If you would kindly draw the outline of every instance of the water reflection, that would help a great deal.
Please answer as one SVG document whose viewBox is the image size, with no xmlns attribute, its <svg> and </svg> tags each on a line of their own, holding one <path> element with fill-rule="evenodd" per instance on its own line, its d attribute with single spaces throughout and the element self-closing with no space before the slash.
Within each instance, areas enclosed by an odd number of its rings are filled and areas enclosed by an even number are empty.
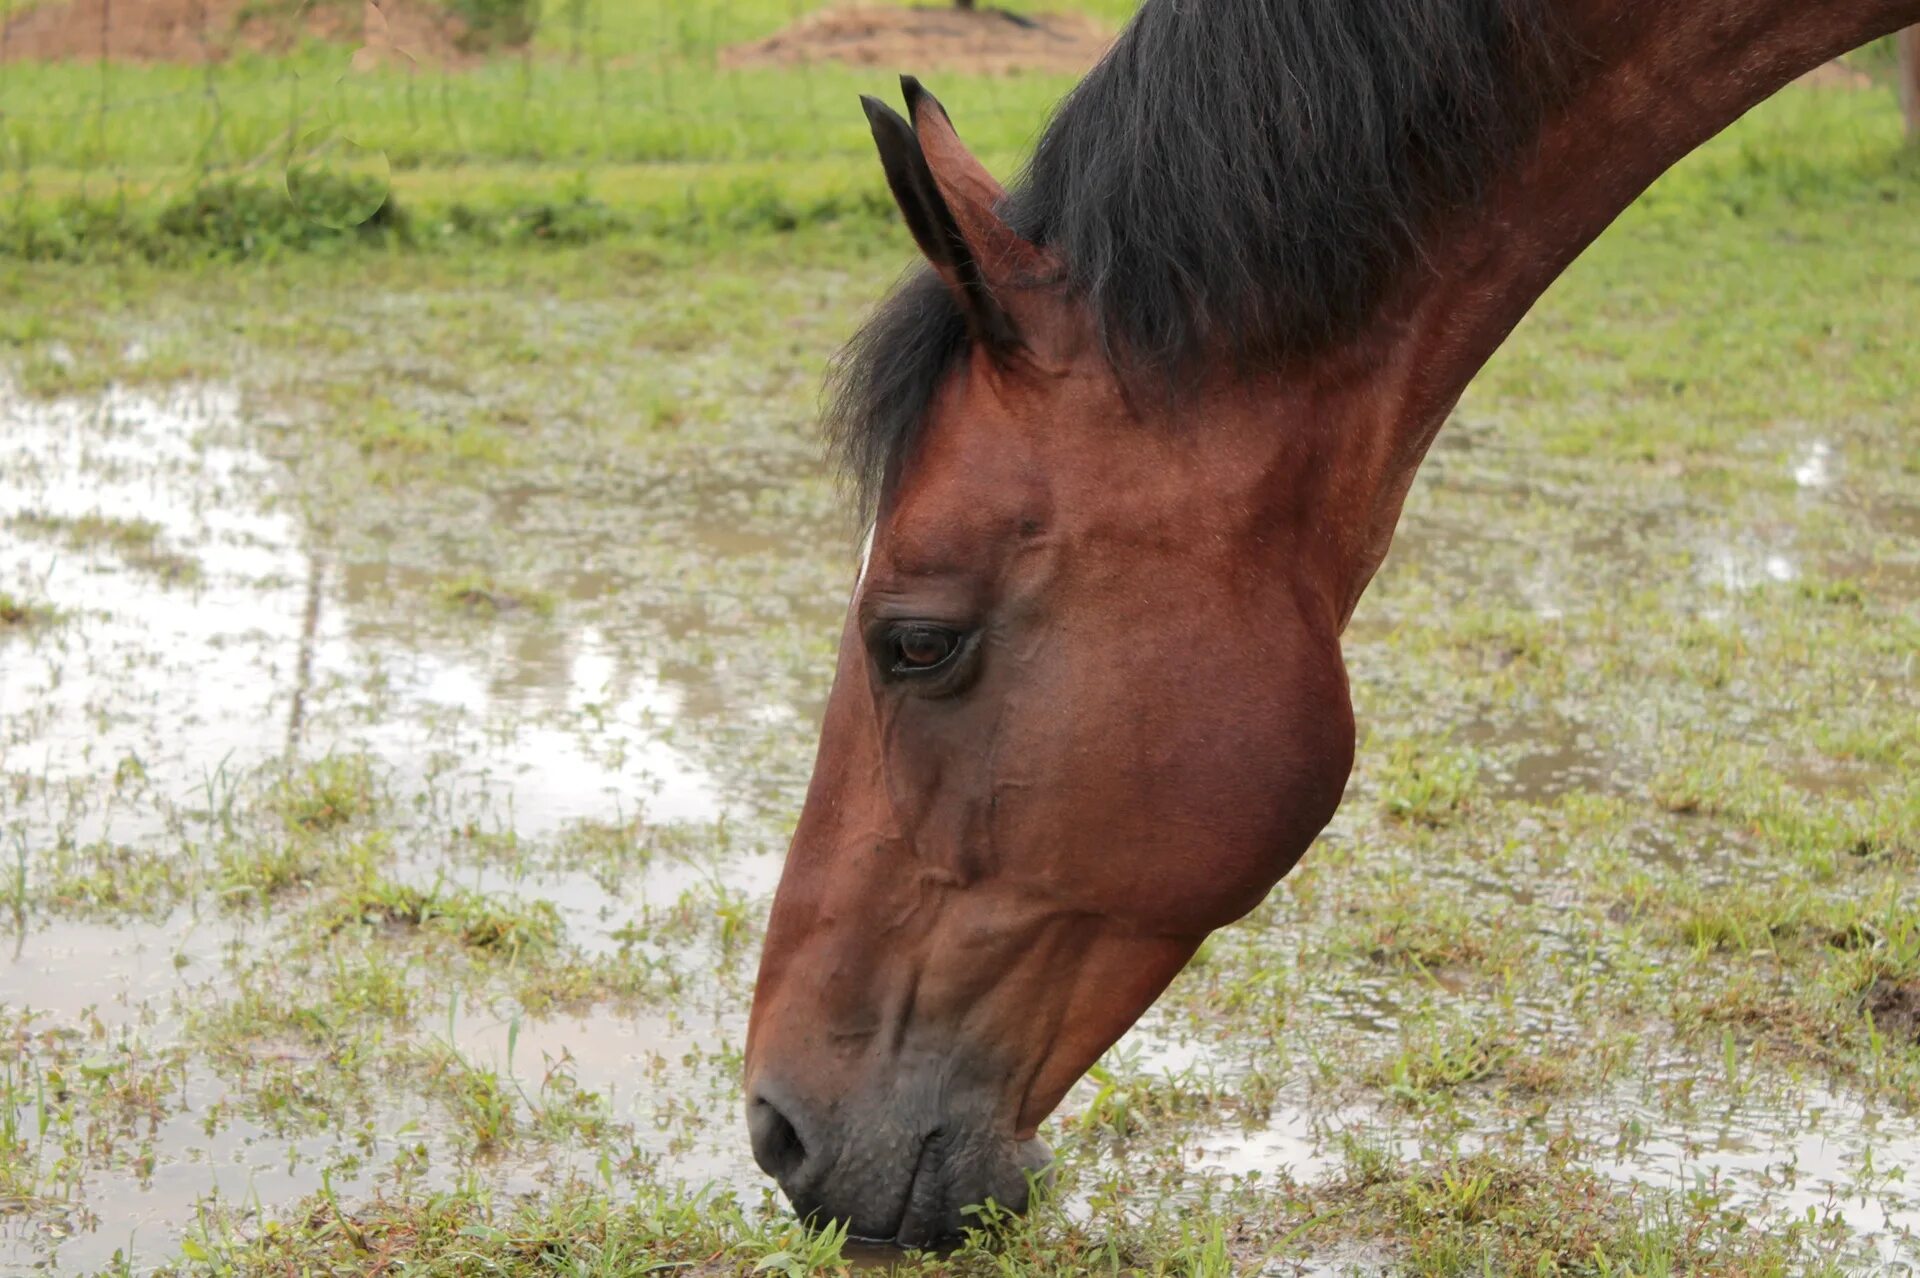
<svg viewBox="0 0 1920 1278">
<path fill-rule="evenodd" d="M 403 859 L 401 876 L 555 905 L 571 948 L 591 960 L 633 945 L 622 929 L 644 911 L 740 902 L 756 918 L 779 873 L 778 833 L 797 805 L 842 590 L 831 547 L 851 540 L 780 507 L 779 461 L 751 475 L 605 476 L 583 490 L 530 480 L 473 496 L 468 525 L 414 521 L 409 493 L 365 494 L 349 528 L 322 519 L 259 442 L 235 391 L 202 386 L 35 404 L 0 394 L 0 571 L 63 611 L 62 625 L 0 640 L 0 829 L 35 856 L 56 845 L 115 842 L 175 855 L 257 766 L 337 752 L 369 753 L 415 826 L 557 840 L 583 821 L 604 828 L 739 822 L 756 836 L 710 857 L 657 848 L 612 872 L 497 864 L 440 841 Z M 635 1168 L 756 1198 L 765 1185 L 738 1133 L 736 1082 L 746 1003 L 705 972 L 668 1008 L 610 1008 L 518 1018 L 460 999 L 423 1036 L 478 1068 L 496 1070 L 533 1103 L 559 1079 L 605 1098 L 610 1118 L 635 1127 Z M 1585 572 L 1599 559 L 1645 575 L 1677 541 L 1690 563 L 1671 574 L 1736 592 L 1794 578 L 1825 563 L 1788 528 L 1683 513 L 1623 520 L 1611 504 L 1578 512 L 1582 534 L 1529 543 L 1478 521 L 1473 502 L 1540 497 L 1512 474 L 1456 474 L 1461 508 L 1441 517 L 1414 507 L 1383 582 L 1383 620 L 1485 602 L 1549 621 L 1593 604 Z M 1601 1167 L 1623 1181 L 1684 1188 L 1704 1178 L 1785 1213 L 1833 1212 L 1880 1241 L 1920 1225 L 1908 1186 L 1860 1167 L 1899 1168 L 1920 1145 L 1915 1124 L 1813 1087 L 1715 1113 L 1673 1113 L 1638 1094 L 1604 1094 L 1571 1111 L 1585 1130 L 1624 1133 Z M 273 942 L 270 924 L 180 910 L 144 923 L 34 922 L 0 963 L 0 1004 L 57 1026 L 162 1050 L 183 1040 L 182 1011 L 195 998 L 230 996 L 234 960 Z M 195 1065 L 152 1131 L 159 1166 L 92 1170 L 81 1198 L 103 1221 L 59 1253 L 74 1268 L 102 1264 L 132 1231 L 163 1255 L 202 1195 L 272 1207 L 310 1192 L 348 1138 L 339 1130 L 287 1133 L 238 1113 L 221 1078 Z M 1547 805 L 1572 792 L 1617 793 L 1640 765 L 1572 707 L 1470 707 L 1450 721 L 1488 763 L 1481 788 L 1496 801 Z M 1200 1133 L 1197 1170 L 1310 1181 L 1341 1174 L 1341 1137 L 1358 1134 L 1410 1159 L 1429 1153 L 1411 1122 L 1364 1107 L 1287 1093 L 1264 1124 Z M 1399 978 L 1383 972 L 1304 989 L 1301 1016 L 1370 1050 L 1399 1041 L 1410 1019 Z M 1256 1047 L 1181 1036 L 1157 1013 L 1123 1039 L 1109 1063 L 1156 1078 L 1230 1087 Z M 388 1092 L 352 1121 L 383 1165 L 436 1121 Z M 1404 677 L 1405 662 L 1370 602 L 1352 636 L 1356 682 Z M 136 521 L 192 572 L 159 572 L 114 545 L 109 526 Z M 509 1188 L 591 1168 L 581 1149 L 559 1148 L 542 1163 L 491 1169 Z M 525 558 L 520 585 L 472 584 L 473 600 L 447 599 L 448 587 L 498 559 L 502 540 Z M 1833 489 L 1835 456 L 1819 443 L 1793 461 L 1794 483 L 1812 495 Z M 1446 887 L 1524 902 L 1535 885 L 1503 869 Z M 1716 881 L 1730 873 L 1695 842 L 1646 853 Z M 0 1267 L 44 1254 L 18 1222 L 0 1228 Z M 1527 1035 L 1570 1032 L 1561 1008 L 1517 1006 Z M 459 1174 L 435 1145 L 428 1185 Z M 91 519 L 105 535 L 76 542 L 71 526 Z M 720 638 L 754 633 L 746 660 Z M 1084 1083 L 1065 1107 L 1069 1118 L 1090 1101 Z M 553 616 L 531 595 L 552 591 Z"/>
<path fill-rule="evenodd" d="M 274 464 L 238 442 L 239 397 L 225 388 L 202 387 L 151 394 L 114 390 L 98 401 L 8 402 L 9 427 L 0 441 L 0 563 L 59 609 L 69 622 L 31 643 L 10 643 L 0 666 L 0 701 L 8 710 L 0 767 L 32 778 L 47 816 L 75 843 L 161 837 L 171 818 L 166 804 L 60 802 L 132 759 L 154 795 L 180 798 L 284 753 L 370 752 L 392 769 L 399 785 L 452 791 L 472 818 L 538 837 L 574 820 L 640 812 L 657 821 L 714 820 L 728 811 L 727 785 L 671 737 L 689 689 L 665 683 L 657 663 L 594 626 L 567 627 L 529 618 L 494 627 L 420 615 L 435 597 L 425 574 L 379 563 L 337 563 L 275 486 Z M 116 557 L 111 529 L 136 521 L 198 567 L 191 582 L 168 581 Z M 37 530 L 81 524 L 106 530 L 99 545 L 52 542 Z"/>
<path fill-rule="evenodd" d="M 592 523 L 576 496 L 524 486 L 499 498 L 504 517 L 539 527 L 544 503 L 575 502 L 593 542 L 571 524 L 547 533 L 568 569 L 537 576 L 560 587 L 560 608 L 448 597 L 470 560 L 392 559 L 380 538 L 349 537 L 313 515 L 285 468 L 255 448 L 240 395 L 224 386 L 192 386 L 33 403 L 0 391 L 0 577 L 58 609 L 58 625 L 0 638 L 0 827 L 36 882 L 58 849 L 110 846 L 144 855 L 188 858 L 257 770 L 332 753 L 368 754 L 400 822 L 430 835 L 395 870 L 400 877 L 555 905 L 571 949 L 589 960 L 621 949 L 623 926 L 651 912 L 764 899 L 780 869 L 763 833 L 718 856 L 651 848 L 613 881 L 601 874 L 462 862 L 443 834 L 464 828 L 552 842 L 584 823 L 607 831 L 753 821 L 791 806 L 792 778 L 757 766 L 745 735 L 790 736 L 814 708 L 772 680 L 731 678 L 693 644 L 717 611 L 752 619 L 749 602 L 821 622 L 819 593 L 789 597 L 764 567 L 775 549 L 815 557 L 722 519 L 683 521 L 670 535 L 693 558 L 747 556 L 760 574 L 720 603 L 669 578 L 630 592 L 618 571 L 586 562 L 630 536 Z M 0 1228 L 0 1268 L 41 1263 L 56 1246 L 61 1268 L 93 1269 L 128 1244 L 149 1263 L 167 1257 L 203 1198 L 272 1209 L 317 1190 L 326 1168 L 345 1192 L 364 1192 L 418 1141 L 430 1151 L 420 1184 L 446 1187 L 458 1174 L 439 1114 L 403 1089 L 372 1088 L 368 1112 L 338 1116 L 322 1131 L 289 1133 L 247 1116 L 251 1087 L 193 1062 L 143 1137 L 150 1155 L 85 1168 L 73 1208 L 7 1216 Z M 451 1017 L 433 1037 L 482 1068 L 496 1065 L 536 1100 L 555 1073 L 607 1098 L 609 1116 L 640 1134 L 624 1171 L 757 1192 L 762 1181 L 733 1122 L 745 1003 L 697 974 L 670 1012 L 599 1008 L 590 1016 L 505 1023 L 481 1006 Z M 276 946 L 275 921 L 182 908 L 145 923 L 23 918 L 0 965 L 0 1007 L 66 1042 L 77 1034 L 141 1059 L 187 1042 L 192 1011 L 231 1000 L 262 947 Z M 506 1191 L 593 1171 L 593 1156 L 563 1148 L 490 1171 Z M 173 570 L 153 571 L 152 548 L 163 547 Z M 601 606 L 630 595 L 645 601 L 636 609 Z"/>
<path fill-rule="evenodd" d="M 1825 440 L 1815 440 L 1805 446 L 1793 465 L 1792 472 L 1796 485 L 1806 489 L 1824 489 L 1832 486 L 1834 454 L 1832 446 Z"/>
</svg>

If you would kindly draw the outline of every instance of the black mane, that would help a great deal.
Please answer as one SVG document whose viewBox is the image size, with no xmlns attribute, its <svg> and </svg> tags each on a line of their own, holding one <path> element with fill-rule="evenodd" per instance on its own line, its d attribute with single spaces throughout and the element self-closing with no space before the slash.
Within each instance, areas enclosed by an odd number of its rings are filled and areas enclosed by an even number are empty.
<svg viewBox="0 0 1920 1278">
<path fill-rule="evenodd" d="M 1417 238 L 1439 215 L 1473 201 L 1491 175 L 1533 137 L 1561 78 L 1549 0 L 1147 0 L 1106 57 L 1060 105 L 1002 213 L 1028 240 L 1048 246 L 1066 265 L 1069 288 L 1090 310 L 1115 369 L 1181 378 L 1218 359 L 1268 365 L 1315 353 L 1354 333 L 1417 254 Z M 826 420 L 831 444 L 869 503 L 917 428 L 937 385 L 967 344 L 963 316 L 935 277 L 924 269 L 901 284 L 842 353 L 830 375 Z"/>
</svg>

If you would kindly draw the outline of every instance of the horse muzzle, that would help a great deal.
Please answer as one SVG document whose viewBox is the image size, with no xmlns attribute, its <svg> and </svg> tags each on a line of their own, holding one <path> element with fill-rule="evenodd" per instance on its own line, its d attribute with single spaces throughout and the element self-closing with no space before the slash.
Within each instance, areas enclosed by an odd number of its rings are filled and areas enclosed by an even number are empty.
<svg viewBox="0 0 1920 1278">
<path fill-rule="evenodd" d="M 815 1224 L 842 1222 L 854 1238 L 922 1248 L 957 1238 L 974 1219 L 966 1210 L 989 1200 L 1016 1213 L 1027 1208 L 1032 1178 L 1046 1171 L 1052 1152 L 1042 1140 L 1015 1140 L 993 1122 L 987 1104 L 940 1103 L 934 1088 L 901 1087 L 879 1104 L 860 1105 L 847 1098 L 828 1106 L 811 1104 L 773 1080 L 758 1080 L 749 1090 L 747 1116 L 756 1162 L 780 1184 L 800 1218 Z"/>
</svg>

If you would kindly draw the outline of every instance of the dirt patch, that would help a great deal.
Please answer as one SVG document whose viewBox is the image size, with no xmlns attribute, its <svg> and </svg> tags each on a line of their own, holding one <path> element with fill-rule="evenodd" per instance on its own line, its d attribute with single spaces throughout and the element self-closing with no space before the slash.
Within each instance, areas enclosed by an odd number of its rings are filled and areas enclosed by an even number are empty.
<svg viewBox="0 0 1920 1278">
<path fill-rule="evenodd" d="M 1070 14 L 1018 15 L 995 9 L 965 11 L 952 7 L 859 7 L 825 11 L 807 16 L 771 36 L 722 50 L 719 64 L 729 69 L 833 63 L 882 67 L 903 72 L 941 70 L 980 74 L 1038 71 L 1069 74 L 1085 73 L 1102 55 L 1112 41 L 1112 32 L 1091 18 Z"/>
<path fill-rule="evenodd" d="M 1875 1027 L 1882 1036 L 1890 1041 L 1908 1043 L 1920 1042 L 1920 981 L 1892 981 L 1881 977 L 1867 989 L 1864 1001 L 1865 1009 L 1872 1015 Z"/>
<path fill-rule="evenodd" d="M 359 0 L 307 0 L 275 7 L 252 0 L 66 0 L 32 9 L 0 26 L 0 61 L 113 61 L 199 64 L 224 60 L 237 51 L 280 52 L 308 38 L 360 46 L 362 54 L 406 59 L 438 66 L 467 61 L 467 31 L 457 18 L 420 0 L 383 0 L 377 5 Z"/>
</svg>

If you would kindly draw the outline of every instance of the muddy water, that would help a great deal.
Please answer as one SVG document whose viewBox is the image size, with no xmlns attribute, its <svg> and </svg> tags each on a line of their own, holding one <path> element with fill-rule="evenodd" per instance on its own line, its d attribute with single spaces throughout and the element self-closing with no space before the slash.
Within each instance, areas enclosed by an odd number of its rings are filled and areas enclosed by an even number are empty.
<svg viewBox="0 0 1920 1278">
<path fill-rule="evenodd" d="M 390 765 L 405 788 L 431 788 L 458 815 L 539 836 L 566 822 L 621 810 L 661 821 L 716 819 L 729 810 L 721 780 L 663 733 L 688 693 L 598 627 L 450 639 L 431 617 L 357 617 L 356 606 L 399 575 L 381 565 L 336 562 L 290 501 L 275 498 L 270 461 L 231 440 L 239 428 L 239 397 L 217 387 L 9 407 L 9 429 L 0 441 L 0 510 L 59 520 L 94 516 L 156 523 L 165 544 L 199 563 L 200 581 L 182 585 L 117 562 L 112 552 L 51 546 L 14 530 L 0 543 L 13 579 L 28 581 L 78 622 L 32 645 L 12 645 L 0 673 L 0 697 L 8 707 L 7 768 L 34 775 L 42 813 L 77 843 L 154 835 L 179 816 L 167 796 L 216 795 L 222 777 L 278 756 L 366 751 Z M 156 802 L 96 804 L 77 797 L 65 813 L 50 806 L 130 759 L 137 760 Z"/>
<path fill-rule="evenodd" d="M 537 844 L 584 823 L 736 830 L 722 853 L 656 856 L 611 884 L 605 872 L 464 862 L 458 850 L 416 851 L 407 874 L 554 904 L 580 954 L 613 952 L 635 910 L 718 894 L 761 917 L 778 875 L 780 836 L 799 803 L 850 546 L 817 520 L 763 515 L 785 457 L 732 478 L 661 479 L 653 518 L 625 510 L 636 493 L 531 482 L 481 495 L 470 537 L 502 536 L 516 548 L 513 581 L 461 587 L 480 556 L 461 537 L 409 526 L 405 500 L 369 501 L 367 511 L 317 505 L 274 456 L 240 391 L 216 385 L 31 403 L 0 391 L 0 578 L 59 608 L 63 624 L 0 641 L 0 831 L 31 862 L 52 847 L 106 842 L 165 855 L 217 824 L 264 768 L 343 752 L 373 758 L 387 796 L 416 828 L 497 831 Z M 48 1260 L 80 1272 L 128 1247 L 145 1262 L 165 1258 L 206 1200 L 273 1210 L 331 1183 L 350 1195 L 371 1182 L 339 1170 L 348 1148 L 378 1166 L 423 1140 L 430 1148 L 429 1186 L 479 1171 L 509 1190 L 595 1173 L 593 1153 L 562 1149 L 474 1168 L 455 1153 L 438 1112 L 399 1092 L 377 1092 L 350 1121 L 291 1130 L 232 1111 L 228 1077 L 189 1061 L 146 1139 L 152 1159 L 94 1169 L 63 1203 L 0 1216 L 0 1268 Z M 536 1098 L 558 1077 L 607 1099 L 610 1117 L 634 1131 L 630 1171 L 729 1188 L 751 1203 L 765 1192 L 735 1118 L 745 1005 L 738 988 L 704 982 L 669 1006 L 523 1018 L 454 998 L 425 1035 Z M 1724 1188 L 1730 1203 L 1785 1213 L 1835 1212 L 1890 1259 L 1920 1222 L 1914 1190 L 1885 1169 L 1920 1164 L 1920 1126 L 1814 1087 L 1759 1091 L 1735 1106 L 1677 1113 L 1630 1090 L 1586 1102 L 1585 1126 L 1620 1135 L 1601 1167 L 1624 1182 Z M 133 923 L 26 917 L 0 957 L 0 1005 L 60 1028 L 161 1052 L 188 1042 L 187 1010 L 231 993 L 239 958 L 275 943 L 274 923 L 182 907 Z M 1579 575 L 1598 547 L 1635 571 L 1656 569 L 1644 546 L 1662 513 L 1576 508 L 1568 534 L 1530 548 L 1470 518 L 1473 502 L 1533 491 L 1467 436 L 1442 453 L 1399 538 L 1381 609 L 1364 608 L 1349 641 L 1357 681 L 1391 690 L 1401 676 L 1393 636 L 1430 598 L 1406 584 L 1429 581 L 1451 607 L 1499 582 L 1512 605 L 1552 622 L 1579 599 Z M 1484 759 L 1484 791 L 1496 801 L 1545 802 L 1572 791 L 1611 793 L 1644 773 L 1595 725 L 1558 706 L 1445 706 L 1460 745 Z M 1259 1122 L 1198 1130 L 1189 1150 L 1195 1174 L 1320 1180 L 1340 1172 L 1340 1134 L 1359 1133 L 1411 1158 L 1429 1151 L 1429 1134 L 1394 1111 L 1321 1098 L 1292 1083 Z M 1722 592 L 1836 570 L 1898 579 L 1913 563 L 1884 549 L 1857 561 L 1798 544 L 1790 528 L 1725 522 L 1698 511 L 1681 521 L 1692 573 Z M 1196 1038 L 1156 1011 L 1113 1054 L 1115 1070 L 1142 1079 L 1234 1078 L 1250 1051 Z M 1391 1042 L 1408 1013 L 1388 982 L 1308 995 L 1325 1021 L 1368 1042 Z M 47 520 L 149 520 L 160 544 L 194 568 L 169 576 L 109 545 L 76 545 L 45 535 Z M 724 659 L 715 638 L 760 629 L 778 618 L 815 646 L 763 665 Z M 1789 461 L 1797 500 L 1828 501 L 1846 468 L 1843 449 L 1815 440 Z M 709 588 L 692 584 L 687 566 L 753 564 Z M 1092 1103 L 1097 1089 L 1083 1082 L 1064 1107 L 1069 1120 Z M 1519 891 L 1489 879 L 1462 890 Z M 1526 1011 L 1550 1030 L 1554 1008 Z"/>
<path fill-rule="evenodd" d="M 1767 1213 L 1780 1220 L 1837 1220 L 1863 1247 L 1860 1259 L 1893 1267 L 1914 1264 L 1914 1236 L 1920 1233 L 1920 1193 L 1908 1178 L 1920 1145 L 1920 1125 L 1909 1115 L 1885 1112 L 1815 1085 L 1781 1094 L 1758 1093 L 1736 1103 L 1676 1116 L 1638 1090 L 1612 1088 L 1565 1118 L 1609 1139 L 1587 1165 L 1623 1186 L 1687 1189 L 1714 1195 L 1730 1207 Z M 1252 1131 L 1222 1130 L 1195 1144 L 1192 1155 L 1196 1171 L 1312 1182 L 1338 1174 L 1346 1163 L 1341 1139 L 1355 1137 L 1400 1159 L 1417 1162 L 1435 1156 L 1472 1153 L 1488 1143 L 1474 1132 L 1437 1146 L 1406 1116 L 1365 1106 L 1329 1107 L 1300 1104 L 1278 1108 L 1272 1121 Z M 1698 1061 L 1674 1062 L 1669 1075 L 1679 1079 L 1698 1072 Z"/>
<path fill-rule="evenodd" d="M 536 843 L 576 825 L 731 827 L 729 858 L 657 853 L 614 885 L 588 871 L 516 871 L 417 854 L 405 875 L 552 902 L 579 953 L 604 954 L 633 913 L 704 891 L 765 902 L 778 875 L 778 825 L 794 801 L 791 786 L 740 764 L 741 722 L 762 737 L 802 731 L 815 706 L 773 686 L 746 700 L 686 642 L 710 616 L 752 613 L 654 581 L 652 607 L 638 619 L 601 602 L 623 589 L 617 573 L 591 571 L 571 525 L 557 530 L 559 604 L 494 594 L 469 602 L 458 556 L 399 563 L 338 542 L 259 441 L 237 390 L 214 385 L 41 402 L 0 392 L 0 580 L 59 609 L 60 624 L 0 645 L 0 827 L 31 878 L 57 848 L 103 844 L 182 858 L 278 764 L 338 754 L 365 755 L 402 821 L 423 829 L 477 829 Z M 744 1006 L 701 988 L 667 1012 L 505 1023 L 453 1006 L 434 1038 L 535 1093 L 552 1068 L 609 1100 L 611 1118 L 634 1125 L 641 1169 L 697 1182 L 718 1179 L 757 1198 L 760 1182 L 735 1127 L 734 1068 L 715 1064 L 743 1040 Z M 163 1118 L 145 1140 L 153 1162 L 96 1169 L 71 1199 L 25 1215 L 0 1211 L 0 1269 L 50 1257 L 75 1272 L 107 1263 L 117 1248 L 162 1260 L 204 1199 L 271 1209 L 312 1192 L 361 1134 L 344 1129 L 284 1136 L 228 1112 L 229 1085 L 197 1067 L 170 1089 Z M 232 993 L 235 966 L 250 950 L 275 945 L 274 924 L 180 908 L 146 923 L 22 917 L 0 958 L 0 1003 L 41 1032 L 75 1031 L 157 1052 L 183 1042 L 188 1010 Z M 767 556 L 781 547 L 731 516 L 735 492 L 669 530 L 695 557 Z M 424 1137 L 439 1155 L 427 1183 L 457 1175 L 418 1100 L 376 1098 L 366 1122 L 376 1160 Z M 98 520 L 142 524 L 169 571 L 113 543 L 48 533 Z M 592 1156 L 492 1169 L 506 1189 L 592 1169 Z M 543 495 L 519 489 L 495 495 L 501 519 L 524 518 L 538 538 Z M 773 602 L 829 628 L 833 601 L 798 597 Z"/>
</svg>

